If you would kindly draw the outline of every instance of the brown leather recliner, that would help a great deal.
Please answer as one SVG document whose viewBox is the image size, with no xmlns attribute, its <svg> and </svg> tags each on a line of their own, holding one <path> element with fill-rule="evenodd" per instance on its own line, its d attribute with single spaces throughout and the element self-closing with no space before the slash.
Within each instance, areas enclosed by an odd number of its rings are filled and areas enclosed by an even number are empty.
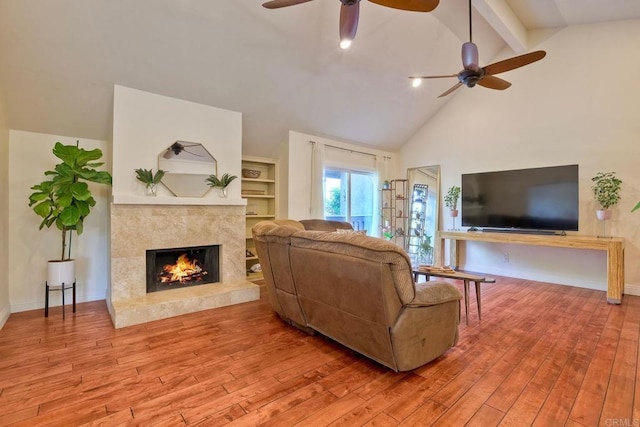
<svg viewBox="0 0 640 427">
<path fill-rule="evenodd" d="M 309 332 L 316 331 L 396 371 L 412 370 L 438 357 L 457 343 L 461 295 L 455 286 L 442 281 L 414 284 L 409 258 L 400 247 L 378 238 L 355 234 L 305 230 L 301 222 L 291 220 L 259 222 L 252 230 L 272 307 L 287 322 Z M 320 228 L 334 227 L 324 223 Z"/>
</svg>

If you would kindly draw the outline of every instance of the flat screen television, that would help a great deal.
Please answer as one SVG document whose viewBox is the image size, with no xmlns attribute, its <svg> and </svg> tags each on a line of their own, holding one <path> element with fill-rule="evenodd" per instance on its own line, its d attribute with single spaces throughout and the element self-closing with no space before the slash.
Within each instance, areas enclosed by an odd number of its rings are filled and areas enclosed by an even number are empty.
<svg viewBox="0 0 640 427">
<path fill-rule="evenodd" d="M 579 196 L 578 175 L 578 165 L 559 166 L 465 174 L 462 175 L 462 225 L 498 231 L 521 230 L 578 231 L 578 200 Z"/>
</svg>

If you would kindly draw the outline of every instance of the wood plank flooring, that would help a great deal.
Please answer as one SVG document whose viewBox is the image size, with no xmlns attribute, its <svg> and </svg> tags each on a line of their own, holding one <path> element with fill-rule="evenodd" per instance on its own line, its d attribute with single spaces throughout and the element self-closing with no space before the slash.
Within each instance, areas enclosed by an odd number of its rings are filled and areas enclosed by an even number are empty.
<svg viewBox="0 0 640 427">
<path fill-rule="evenodd" d="M 44 319 L 42 310 L 12 314 L 0 334 L 0 426 L 151 425 L 247 426 L 262 425 L 285 426 L 563 426 L 640 426 L 640 373 L 638 369 L 640 325 L 640 297 L 624 296 L 623 305 L 609 305 L 603 292 L 497 276 L 496 284 L 482 284 L 482 321 L 478 321 L 474 291 L 470 296 L 469 325 L 462 314 L 459 344 L 437 360 L 412 372 L 395 373 L 321 336 L 309 336 L 285 324 L 271 310 L 265 297 L 257 301 L 114 330 L 103 301 L 79 304 L 76 313 L 62 320 L 59 306 L 50 310 L 50 318 Z"/>
</svg>

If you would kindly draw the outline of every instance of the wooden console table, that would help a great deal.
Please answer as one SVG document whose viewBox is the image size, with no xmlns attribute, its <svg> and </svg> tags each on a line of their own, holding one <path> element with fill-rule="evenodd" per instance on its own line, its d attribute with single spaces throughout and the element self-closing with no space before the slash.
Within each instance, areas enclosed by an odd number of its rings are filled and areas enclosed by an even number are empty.
<svg viewBox="0 0 640 427">
<path fill-rule="evenodd" d="M 607 302 L 615 304 L 621 303 L 624 286 L 624 238 L 601 238 L 590 236 L 568 235 L 564 236 L 556 235 L 547 235 L 504 233 L 437 231 L 437 238 L 441 244 L 436 256 L 435 265 L 443 265 L 443 259 L 445 247 L 445 240 L 450 240 L 450 259 L 451 267 L 458 268 L 458 241 L 473 241 L 559 247 L 582 249 L 602 250 L 607 252 Z"/>
</svg>

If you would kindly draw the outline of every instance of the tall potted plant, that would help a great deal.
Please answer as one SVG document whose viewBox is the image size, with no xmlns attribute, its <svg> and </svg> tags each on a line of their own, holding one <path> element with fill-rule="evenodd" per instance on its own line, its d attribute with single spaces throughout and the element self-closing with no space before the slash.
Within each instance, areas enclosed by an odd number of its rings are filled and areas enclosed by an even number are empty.
<svg viewBox="0 0 640 427">
<path fill-rule="evenodd" d="M 111 185 L 113 177 L 107 172 L 94 169 L 101 166 L 103 162 L 94 162 L 102 157 L 101 149 L 86 150 L 72 145 L 64 145 L 57 141 L 52 152 L 61 161 L 54 169 L 43 172 L 49 179 L 30 187 L 34 191 L 29 197 L 29 205 L 37 215 L 42 218 L 39 228 L 50 227 L 54 224 L 61 233 L 60 259 L 49 261 L 47 284 L 52 285 L 69 284 L 75 281 L 75 262 L 71 257 L 71 235 L 74 230 L 78 235 L 82 234 L 84 220 L 90 213 L 96 202 L 86 182 Z"/>
<path fill-rule="evenodd" d="M 622 181 L 615 176 L 615 172 L 598 172 L 592 179 L 593 184 L 592 189 L 595 198 L 601 209 L 596 211 L 597 218 L 600 220 L 609 219 L 611 218 L 611 213 L 608 209 L 618 203 L 620 199 L 620 192 Z"/>
</svg>

